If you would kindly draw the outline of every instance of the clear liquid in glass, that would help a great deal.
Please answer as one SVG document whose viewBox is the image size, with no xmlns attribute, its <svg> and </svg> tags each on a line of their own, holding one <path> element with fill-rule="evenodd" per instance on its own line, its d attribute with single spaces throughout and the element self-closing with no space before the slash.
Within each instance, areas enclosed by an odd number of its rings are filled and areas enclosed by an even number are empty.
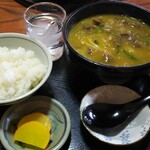
<svg viewBox="0 0 150 150">
<path fill-rule="evenodd" d="M 54 15 L 56 14 L 47 13 L 44 13 L 36 15 L 29 20 L 30 23 L 28 24 L 27 29 L 27 34 L 34 38 L 35 38 L 41 41 L 48 48 L 53 59 L 53 60 L 57 60 L 58 59 L 62 56 L 64 47 L 64 44 L 62 34 L 62 25 L 61 21 L 58 16 Z"/>
</svg>

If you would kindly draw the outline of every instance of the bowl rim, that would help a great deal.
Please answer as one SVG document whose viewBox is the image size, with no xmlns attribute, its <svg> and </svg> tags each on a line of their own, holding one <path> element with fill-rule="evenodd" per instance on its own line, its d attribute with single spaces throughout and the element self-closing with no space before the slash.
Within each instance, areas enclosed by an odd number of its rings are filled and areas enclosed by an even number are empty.
<svg viewBox="0 0 150 150">
<path fill-rule="evenodd" d="M 91 7 L 98 4 L 123 4 L 128 5 L 141 10 L 145 11 L 150 14 L 150 10 L 144 7 L 137 4 L 131 3 L 132 2 L 119 1 L 113 0 L 109 0 L 107 1 L 100 1 L 94 2 L 90 4 L 87 4 L 77 9 L 70 14 L 66 20 L 64 24 L 63 34 L 64 38 L 64 40 L 67 44 L 67 45 L 72 53 L 73 53 L 83 60 L 87 61 L 87 63 L 91 63 L 89 64 L 99 66 L 106 68 L 115 70 L 116 68 L 116 70 L 121 69 L 121 70 L 130 69 L 136 70 L 137 69 L 140 67 L 146 67 L 150 65 L 150 62 L 149 62 L 142 64 L 131 66 L 115 66 L 101 63 L 93 61 L 87 58 L 86 58 L 80 54 L 75 50 L 74 49 L 71 45 L 68 40 L 68 34 L 66 33 L 68 29 L 67 26 L 69 22 L 72 18 L 73 16 L 77 14 L 81 11 L 87 8 L 87 7 Z"/>
<path fill-rule="evenodd" d="M 54 9 L 52 10 L 59 9 L 59 11 L 60 11 L 64 14 L 61 14 L 62 19 L 58 22 L 62 24 L 65 20 L 66 18 L 66 11 L 62 6 L 58 4 L 53 2 L 49 2 L 43 1 L 44 2 L 40 2 L 34 3 L 31 5 L 25 10 L 23 15 L 25 22 L 31 26 L 36 27 L 40 27 L 38 25 L 32 24 L 29 20 L 27 16 L 27 14 L 30 9 L 36 9 L 33 7 L 44 6 L 46 5 L 51 7 Z M 41 28 L 45 28 L 45 26 L 40 26 Z"/>
<path fill-rule="evenodd" d="M 13 38 L 19 38 L 31 41 L 33 43 L 36 45 L 37 45 L 42 49 L 44 54 L 45 54 L 47 61 L 47 69 L 46 73 L 42 79 L 37 86 L 32 89 L 26 93 L 23 94 L 23 95 L 16 97 L 14 97 L 10 99 L 0 100 L 0 105 L 6 105 L 14 103 L 18 103 L 16 102 L 23 100 L 27 98 L 34 93 L 45 83 L 49 76 L 52 70 L 53 64 L 52 58 L 46 46 L 41 42 L 33 38 L 28 35 L 20 33 L 16 33 L 10 32 L 11 33 L 7 32 L 9 33 L 0 33 L 0 38 L 8 37 Z"/>
</svg>

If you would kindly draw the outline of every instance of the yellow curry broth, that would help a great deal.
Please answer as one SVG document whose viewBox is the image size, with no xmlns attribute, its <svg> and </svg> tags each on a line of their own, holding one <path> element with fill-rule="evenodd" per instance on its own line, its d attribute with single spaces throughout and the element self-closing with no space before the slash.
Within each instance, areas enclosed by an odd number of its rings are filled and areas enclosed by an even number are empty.
<svg viewBox="0 0 150 150">
<path fill-rule="evenodd" d="M 68 39 L 73 48 L 79 53 L 85 57 L 96 62 L 97 62 L 110 65 L 121 66 L 132 66 L 150 62 L 150 26 L 149 26 L 143 22 L 134 18 L 129 17 L 120 15 L 96 15 L 98 16 L 93 16 L 80 21 L 71 29 Z"/>
</svg>

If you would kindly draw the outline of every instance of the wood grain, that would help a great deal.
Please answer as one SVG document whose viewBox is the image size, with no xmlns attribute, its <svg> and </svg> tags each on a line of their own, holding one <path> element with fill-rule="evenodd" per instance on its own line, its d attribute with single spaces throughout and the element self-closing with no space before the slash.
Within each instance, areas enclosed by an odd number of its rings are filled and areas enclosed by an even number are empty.
<svg viewBox="0 0 150 150">
<path fill-rule="evenodd" d="M 125 1 L 137 4 L 144 7 L 148 9 L 150 9 L 150 0 L 123 0 Z"/>
<path fill-rule="evenodd" d="M 0 30 L 1 34 L 3 32 L 11 32 L 24 33 L 26 32 L 24 19 L 23 18 L 23 14 L 26 8 L 26 7 L 18 3 L 14 0 L 1 0 L 0 3 Z M 125 1 L 134 3 L 142 6 L 146 8 L 150 9 L 150 0 L 123 0 Z"/>
<path fill-rule="evenodd" d="M 17 3 L 16 1 L 12 0 L 1 0 L 0 3 L 0 30 L 1 34 L 3 32 L 12 32 L 23 33 L 27 32 L 25 30 L 25 25 L 23 17 L 23 12 L 24 12 L 26 8 L 23 6 Z"/>
</svg>

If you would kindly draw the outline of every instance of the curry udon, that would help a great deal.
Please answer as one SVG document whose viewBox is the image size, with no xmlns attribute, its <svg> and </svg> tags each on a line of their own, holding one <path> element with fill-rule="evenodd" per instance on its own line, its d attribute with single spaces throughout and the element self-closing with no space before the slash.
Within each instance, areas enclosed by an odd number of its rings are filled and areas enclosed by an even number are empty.
<svg viewBox="0 0 150 150">
<path fill-rule="evenodd" d="M 150 62 L 150 26 L 146 24 L 140 20 L 130 17 L 121 15 L 105 14 L 107 15 L 102 15 L 92 16 L 88 18 L 86 18 L 82 20 L 76 24 L 74 26 L 71 30 L 68 37 L 69 42 L 74 49 L 80 54 L 89 59 L 95 62 L 116 66 L 133 66 L 142 64 Z"/>
</svg>

